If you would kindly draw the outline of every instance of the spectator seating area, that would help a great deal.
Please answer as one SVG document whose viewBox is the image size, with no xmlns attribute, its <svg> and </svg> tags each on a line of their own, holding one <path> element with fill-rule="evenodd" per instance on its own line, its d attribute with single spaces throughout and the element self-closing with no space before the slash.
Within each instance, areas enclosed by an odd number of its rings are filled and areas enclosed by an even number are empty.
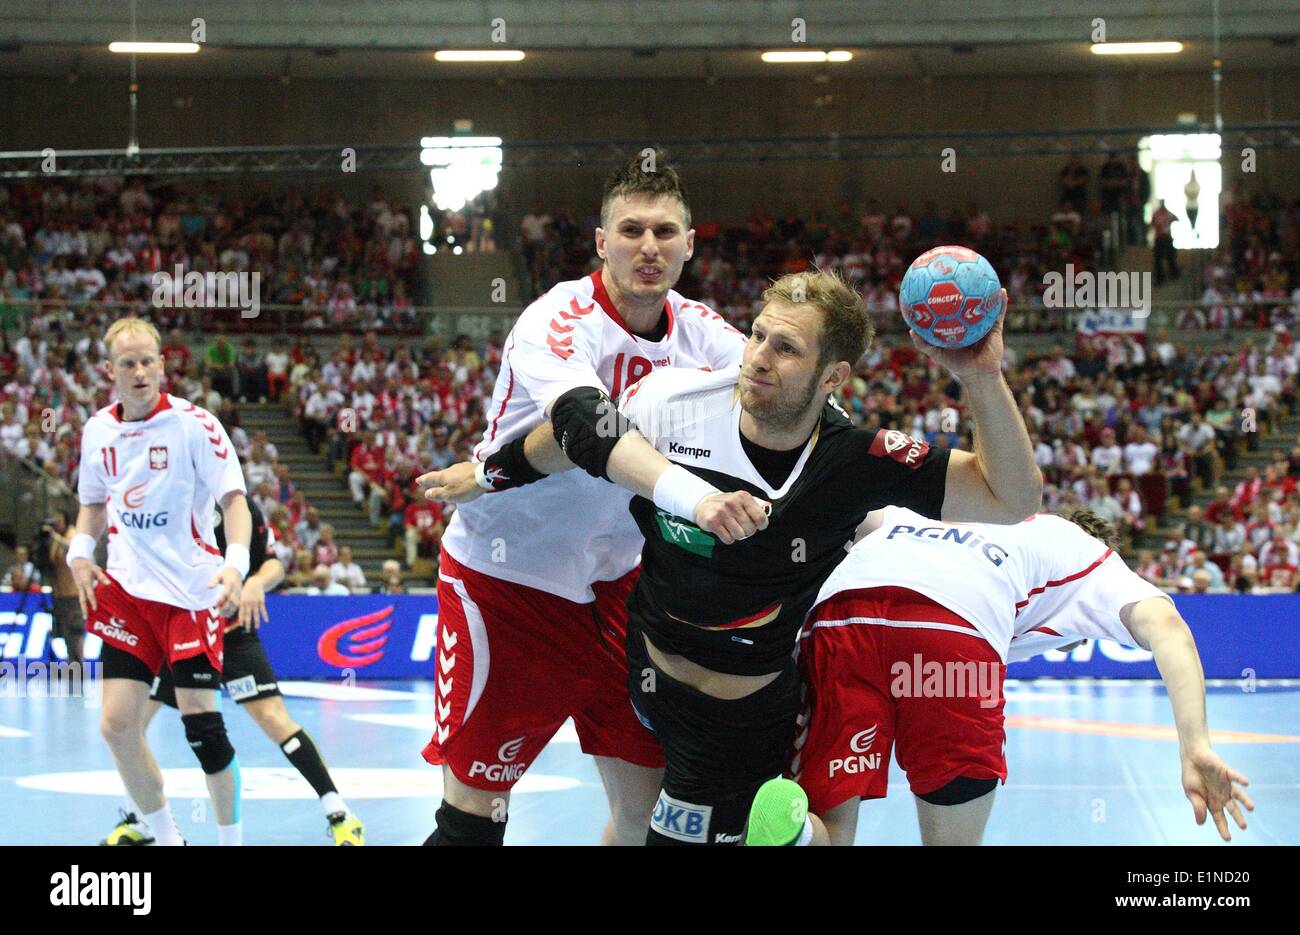
<svg viewBox="0 0 1300 935">
<path fill-rule="evenodd" d="M 140 308 L 163 328 L 167 389 L 217 412 L 236 444 L 247 473 L 249 490 L 277 529 L 277 551 L 295 586 L 319 589 L 377 587 L 388 561 L 388 577 L 431 584 L 449 510 L 418 500 L 412 483 L 419 474 L 469 457 L 487 425 L 486 409 L 501 365 L 502 333 L 484 340 L 401 337 L 374 329 L 272 336 L 198 332 L 175 325 L 170 309 Z M 1161 331 L 1083 352 L 1064 348 L 1022 357 L 1008 349 L 1005 367 L 1046 477 L 1045 509 L 1084 504 L 1119 524 L 1130 548 L 1157 547 L 1138 564 L 1163 585 L 1177 586 L 1187 572 L 1190 540 L 1224 573 L 1226 586 L 1296 588 L 1296 575 L 1277 570 L 1277 557 L 1293 558 L 1291 547 L 1269 547 L 1274 533 L 1300 547 L 1300 449 L 1267 437 L 1292 426 L 1300 351 L 1282 323 L 1230 346 L 1194 353 Z M 52 300 L 6 329 L 0 342 L 0 458 L 27 458 L 73 488 L 83 421 L 111 399 L 100 333 L 117 314 L 83 295 L 73 304 L 55 282 L 40 297 Z M 743 238 L 709 226 L 681 291 L 711 299 L 744 327 L 764 279 L 806 261 L 805 248 L 831 255 L 832 243 L 873 243 L 872 250 L 838 257 L 845 276 L 879 293 L 877 311 L 894 323 L 897 313 L 883 310 L 904 261 L 919 245 L 964 232 L 983 251 L 1000 242 L 1015 262 L 1025 259 L 1017 234 L 995 231 L 975 206 L 935 234 L 932 208 L 903 222 L 872 207 L 870 224 L 848 212 L 849 237 L 791 215 L 777 222 L 757 209 Z M 865 427 L 895 427 L 939 445 L 972 447 L 960 387 L 917 353 L 906 338 L 885 333 L 859 365 L 840 402 Z M 31 217 L 16 206 L 51 203 L 75 217 L 98 190 L 75 186 L 47 200 L 41 190 L 7 191 L 0 236 L 13 246 L 12 217 Z M 161 213 L 138 208 L 149 191 L 133 184 L 116 191 L 114 217 L 147 219 L 156 230 Z M 1231 507 L 1217 541 L 1198 524 L 1215 522 L 1204 502 L 1224 485 Z M 22 230 L 23 270 L 43 269 L 29 248 L 40 238 Z M 1175 538 L 1175 561 L 1154 569 L 1154 552 Z M 753 293 L 742 308 L 721 294 L 746 282 Z M 869 263 L 860 277 L 851 273 L 850 255 Z M 200 195 L 176 196 L 181 204 L 199 203 Z M 1199 535 L 1175 537 L 1189 523 Z"/>
<path fill-rule="evenodd" d="M 761 293 L 773 278 L 814 267 L 836 271 L 862 293 L 880 332 L 897 331 L 903 327 L 897 313 L 897 288 L 910 262 L 932 245 L 963 244 L 982 253 L 995 265 L 1016 306 L 1041 304 L 1044 274 L 1072 263 L 1077 271 L 1097 268 L 1102 222 L 1095 210 L 1086 217 L 1070 209 L 1032 224 L 996 223 L 974 202 L 964 210 L 952 209 L 945 218 L 931 200 L 915 215 L 904 202 L 889 208 L 872 199 L 860 212 L 848 201 L 831 210 L 820 204 L 805 212 L 789 207 L 775 217 L 762 205 L 755 206 L 745 226 L 728 226 L 697 218 L 695 255 L 684 271 L 678 290 L 710 305 L 739 328 L 746 329 L 761 306 Z M 557 282 L 584 274 L 600 265 L 592 246 L 592 233 L 600 221 L 595 207 L 579 227 L 566 209 L 548 213 L 538 204 L 521 221 L 521 243 L 534 292 L 541 293 Z M 1020 329 L 1048 330 L 1061 325 L 1060 310 L 1009 323 Z"/>
<path fill-rule="evenodd" d="M 267 184 L 239 198 L 221 194 L 212 182 L 193 187 L 105 177 L 64 182 L 0 184 L 0 309 L 9 330 L 22 310 L 6 298 L 40 300 L 46 308 L 69 310 L 90 331 L 109 318 L 129 313 L 152 316 L 164 330 L 194 325 L 186 308 L 152 308 L 153 274 L 175 270 L 256 274 L 261 303 L 296 306 L 295 326 L 311 329 L 408 329 L 414 325 L 420 253 L 408 209 L 392 204 L 377 185 L 364 205 L 355 205 L 322 183 L 311 193 L 292 185 L 273 192 Z M 278 326 L 272 315 L 239 322 L 241 329 L 256 331 Z"/>
</svg>

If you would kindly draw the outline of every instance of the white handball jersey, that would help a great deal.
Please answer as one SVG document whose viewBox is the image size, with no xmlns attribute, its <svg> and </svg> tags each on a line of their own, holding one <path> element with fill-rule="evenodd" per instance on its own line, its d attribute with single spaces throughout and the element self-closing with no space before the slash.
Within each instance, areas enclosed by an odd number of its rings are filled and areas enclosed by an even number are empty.
<svg viewBox="0 0 1300 935">
<path fill-rule="evenodd" d="M 154 411 L 144 420 L 122 422 L 117 402 L 98 411 L 84 426 L 78 488 L 79 501 L 86 505 L 107 505 L 108 573 L 132 596 L 190 610 L 211 608 L 221 592 L 207 584 L 224 563 L 213 533 L 214 503 L 230 491 L 247 492 L 238 457 L 223 427 L 213 414 L 178 397 L 163 393 Z"/>
<path fill-rule="evenodd" d="M 902 508 L 887 507 L 880 527 L 857 543 L 820 590 L 817 605 L 840 592 L 884 586 L 904 587 L 926 596 L 967 620 L 996 650 L 1004 662 L 1026 657 L 1080 638 L 1107 639 L 1132 646 L 1133 639 L 1120 620 L 1120 611 L 1128 604 L 1151 597 L 1169 597 L 1129 569 L 1118 554 L 1067 519 L 1042 513 L 1014 525 L 938 522 Z M 953 624 L 894 623 L 890 625 L 956 629 Z"/>
<path fill-rule="evenodd" d="M 582 279 L 560 283 L 524 310 L 505 341 L 501 370 L 487 414 L 488 428 L 473 457 L 477 462 L 544 422 L 546 406 L 567 391 L 585 385 L 605 390 L 613 399 L 654 369 L 668 367 L 716 370 L 739 364 L 746 338 L 709 308 L 670 291 L 666 297 L 667 332 L 659 342 L 633 335 L 608 297 L 599 270 Z M 489 493 L 455 510 L 442 544 L 456 561 L 481 573 L 584 603 L 594 600 L 591 583 L 618 578 L 637 565 L 643 540 L 628 510 L 630 492 L 576 468 L 525 487 Z"/>
</svg>

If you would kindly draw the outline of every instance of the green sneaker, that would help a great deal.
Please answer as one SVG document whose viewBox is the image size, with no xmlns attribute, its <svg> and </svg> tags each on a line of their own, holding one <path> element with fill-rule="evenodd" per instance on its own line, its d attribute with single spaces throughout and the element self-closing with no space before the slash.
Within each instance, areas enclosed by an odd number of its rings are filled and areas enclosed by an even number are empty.
<svg viewBox="0 0 1300 935">
<path fill-rule="evenodd" d="M 764 782 L 756 794 L 749 816 L 745 842 L 747 846 L 786 846 L 792 844 L 799 836 L 803 829 L 808 810 L 808 800 L 805 791 L 795 782 L 781 777 Z"/>
</svg>

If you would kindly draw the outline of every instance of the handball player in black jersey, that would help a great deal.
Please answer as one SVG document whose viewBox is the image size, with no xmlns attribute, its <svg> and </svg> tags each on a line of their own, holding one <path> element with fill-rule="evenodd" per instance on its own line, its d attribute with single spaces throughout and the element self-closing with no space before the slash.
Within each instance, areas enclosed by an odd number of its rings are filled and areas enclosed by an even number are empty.
<svg viewBox="0 0 1300 935">
<path fill-rule="evenodd" d="M 816 272 L 784 276 L 767 290 L 739 368 L 714 373 L 672 368 L 658 369 L 624 392 L 617 404 L 597 394 L 572 392 L 554 402 L 549 439 L 544 426 L 529 436 L 521 451 L 535 469 L 550 475 L 572 463 L 636 492 L 630 508 L 645 539 L 641 575 L 629 601 L 629 686 L 634 708 L 664 747 L 667 764 L 664 785 L 650 822 L 647 844 L 740 844 L 754 789 L 787 766 L 800 702 L 800 683 L 793 655 L 798 631 L 822 583 L 841 560 L 866 512 L 894 503 L 935 519 L 1015 523 L 1039 509 L 1042 485 L 1024 424 L 1001 373 L 1001 322 L 981 343 L 956 352 L 913 342 L 961 381 L 963 401 L 974 422 L 975 453 L 935 449 L 896 430 L 858 430 L 831 398 L 847 381 L 871 342 L 872 328 L 860 296 L 833 274 Z M 464 465 L 442 471 L 427 496 L 457 501 L 475 496 Z"/>
</svg>

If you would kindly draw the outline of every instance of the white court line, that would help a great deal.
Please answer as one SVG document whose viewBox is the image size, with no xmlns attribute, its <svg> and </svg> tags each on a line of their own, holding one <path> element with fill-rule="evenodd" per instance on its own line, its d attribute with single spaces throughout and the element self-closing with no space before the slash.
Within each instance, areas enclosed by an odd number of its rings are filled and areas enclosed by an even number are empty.
<svg viewBox="0 0 1300 935">
<path fill-rule="evenodd" d="M 285 696 L 315 698 L 325 700 L 354 702 L 405 701 L 430 697 L 416 692 L 343 685 L 330 682 L 322 682 L 299 680 L 284 680 L 277 683 Z"/>
<path fill-rule="evenodd" d="M 1133 764 L 1127 756 L 1118 756 L 1120 768 L 1126 780 L 1126 785 L 1138 809 L 1140 815 L 1147 828 L 1149 840 L 1162 844 L 1168 844 L 1168 838 L 1155 814 L 1151 803 L 1146 796 L 1140 793 L 1147 790 L 1142 789 L 1135 772 Z"/>
<path fill-rule="evenodd" d="M 0 738 L 19 738 L 32 736 L 30 732 L 25 730 L 0 725 Z"/>
</svg>

